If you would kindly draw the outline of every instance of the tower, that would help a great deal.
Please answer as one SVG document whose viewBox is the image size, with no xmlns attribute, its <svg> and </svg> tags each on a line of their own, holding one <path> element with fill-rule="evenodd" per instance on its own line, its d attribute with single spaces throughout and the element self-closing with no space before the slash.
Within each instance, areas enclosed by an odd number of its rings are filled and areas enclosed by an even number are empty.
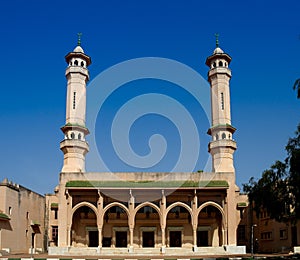
<svg viewBox="0 0 300 260">
<path fill-rule="evenodd" d="M 219 47 L 218 38 L 216 40 L 216 47 L 212 55 L 206 59 L 206 64 L 210 69 L 208 73 L 208 80 L 210 84 L 211 94 L 211 115 L 212 123 L 211 128 L 208 130 L 208 134 L 212 136 L 212 140 L 209 144 L 209 151 L 212 156 L 212 168 L 213 172 L 233 172 L 235 171 L 233 163 L 233 154 L 236 149 L 236 142 L 231 138 L 236 129 L 231 124 L 230 99 L 230 90 L 229 83 L 231 76 L 231 71 L 228 67 L 231 61 L 231 57 L 227 54 Z"/>
<path fill-rule="evenodd" d="M 85 172 L 85 156 L 89 149 L 88 143 L 86 142 L 85 137 L 89 132 L 85 125 L 86 111 L 86 84 L 89 79 L 89 73 L 87 68 L 91 63 L 91 58 L 83 52 L 80 42 L 80 35 L 79 33 L 78 44 L 74 50 L 66 55 L 65 59 L 68 65 L 66 69 L 65 75 L 67 79 L 67 88 L 66 111 L 66 124 L 60 129 L 63 131 L 65 138 L 60 144 L 60 148 L 64 154 L 64 162 L 62 172 Z"/>
</svg>

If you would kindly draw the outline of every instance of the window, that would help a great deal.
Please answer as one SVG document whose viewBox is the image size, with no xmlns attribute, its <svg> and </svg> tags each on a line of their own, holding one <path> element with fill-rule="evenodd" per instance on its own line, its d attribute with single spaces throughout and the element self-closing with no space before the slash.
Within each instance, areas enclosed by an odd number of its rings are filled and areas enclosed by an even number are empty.
<svg viewBox="0 0 300 260">
<path fill-rule="evenodd" d="M 54 209 L 54 219 L 58 219 L 58 209 Z"/>
<path fill-rule="evenodd" d="M 219 61 L 219 66 L 222 67 L 223 66 L 223 62 L 221 61 Z"/>
<path fill-rule="evenodd" d="M 268 231 L 270 232 L 262 232 L 261 235 L 261 239 L 264 240 L 272 240 L 273 238 L 272 239 L 273 235 L 272 237 L 272 232 Z"/>
<path fill-rule="evenodd" d="M 58 237 L 58 226 L 52 226 L 52 240 L 55 244 L 56 245 L 57 245 Z"/>
<path fill-rule="evenodd" d="M 279 235 L 280 239 L 287 239 L 287 229 L 280 229 L 279 231 Z"/>
<path fill-rule="evenodd" d="M 224 95 L 222 91 L 221 96 L 221 109 L 224 110 Z"/>
<path fill-rule="evenodd" d="M 226 134 L 224 132 L 222 135 L 222 139 L 226 139 Z"/>
<path fill-rule="evenodd" d="M 246 239 L 246 229 L 245 225 L 239 225 L 237 231 L 237 235 L 238 241 L 245 241 Z"/>
<path fill-rule="evenodd" d="M 8 214 L 11 215 L 12 215 L 12 207 L 9 207 Z"/>
<path fill-rule="evenodd" d="M 26 218 L 28 221 L 29 217 L 29 212 L 27 212 L 26 214 Z"/>
<path fill-rule="evenodd" d="M 77 108 L 76 107 L 76 93 L 74 90 L 73 95 L 73 109 Z"/>
<path fill-rule="evenodd" d="M 71 135 L 71 139 L 74 139 L 75 137 L 75 135 L 72 131 Z"/>
</svg>

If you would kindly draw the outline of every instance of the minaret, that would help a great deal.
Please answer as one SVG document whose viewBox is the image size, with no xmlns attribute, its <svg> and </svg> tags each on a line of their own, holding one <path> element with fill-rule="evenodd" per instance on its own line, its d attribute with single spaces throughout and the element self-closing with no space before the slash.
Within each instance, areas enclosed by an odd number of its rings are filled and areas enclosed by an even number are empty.
<svg viewBox="0 0 300 260">
<path fill-rule="evenodd" d="M 212 55 L 207 58 L 206 64 L 210 69 L 208 73 L 208 79 L 211 89 L 211 113 L 212 125 L 208 132 L 208 134 L 212 136 L 212 140 L 209 144 L 209 151 L 212 156 L 212 172 L 235 172 L 233 161 L 233 154 L 236 149 L 236 142 L 231 138 L 236 129 L 231 124 L 230 99 L 230 90 L 229 83 L 231 76 L 231 71 L 228 67 L 231 61 L 231 57 L 222 50 L 219 46 L 218 35 L 216 35 L 216 47 Z"/>
<path fill-rule="evenodd" d="M 85 156 L 89 149 L 88 143 L 86 142 L 85 137 L 89 132 L 85 125 L 86 111 L 86 84 L 89 79 L 89 73 L 87 68 L 91 63 L 91 58 L 85 54 L 81 46 L 80 38 L 81 34 L 78 34 L 78 44 L 74 50 L 66 55 L 65 59 L 68 65 L 65 73 L 67 80 L 67 89 L 66 112 L 66 123 L 61 129 L 65 136 L 64 140 L 60 143 L 60 148 L 64 154 L 64 164 L 61 172 L 85 172 Z"/>
</svg>

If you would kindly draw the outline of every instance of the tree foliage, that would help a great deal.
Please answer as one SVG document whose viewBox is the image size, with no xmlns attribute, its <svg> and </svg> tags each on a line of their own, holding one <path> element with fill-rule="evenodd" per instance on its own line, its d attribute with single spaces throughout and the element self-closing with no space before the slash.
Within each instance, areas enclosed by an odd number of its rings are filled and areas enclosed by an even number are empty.
<svg viewBox="0 0 300 260">
<path fill-rule="evenodd" d="M 243 184 L 243 189 L 248 195 L 250 203 L 253 203 L 253 208 L 258 215 L 262 209 L 266 210 L 270 216 L 270 217 L 279 221 L 287 221 L 291 219 L 300 219 L 300 124 L 299 124 L 294 138 L 290 138 L 286 147 L 287 157 L 284 162 L 277 161 L 269 169 L 264 171 L 261 178 L 256 182 L 253 177 L 250 179 L 248 184 Z"/>
<path fill-rule="evenodd" d="M 297 98 L 300 99 L 300 78 L 296 80 L 293 86 L 293 89 L 297 91 Z"/>
</svg>

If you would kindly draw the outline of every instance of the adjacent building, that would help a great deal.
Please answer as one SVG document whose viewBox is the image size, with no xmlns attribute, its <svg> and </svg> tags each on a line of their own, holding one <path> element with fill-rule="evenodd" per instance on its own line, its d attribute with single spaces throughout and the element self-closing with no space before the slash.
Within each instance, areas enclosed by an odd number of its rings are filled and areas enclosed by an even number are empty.
<svg viewBox="0 0 300 260">
<path fill-rule="evenodd" d="M 45 247 L 45 235 L 44 225 L 45 203 L 45 197 L 30 190 L 22 186 L 10 182 L 5 178 L 0 184 L 0 249 L 12 253 L 28 253 L 43 252 Z"/>
</svg>

